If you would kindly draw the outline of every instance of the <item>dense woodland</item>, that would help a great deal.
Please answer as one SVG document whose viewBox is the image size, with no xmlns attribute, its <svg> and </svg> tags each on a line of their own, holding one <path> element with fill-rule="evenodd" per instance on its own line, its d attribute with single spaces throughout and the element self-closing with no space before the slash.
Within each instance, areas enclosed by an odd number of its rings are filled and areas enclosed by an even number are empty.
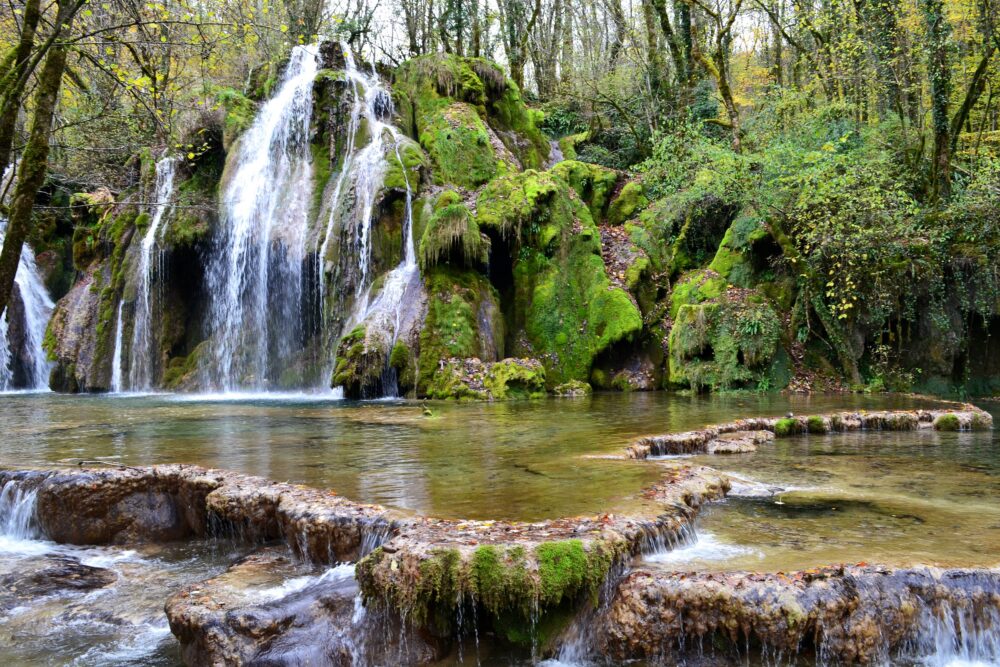
<svg viewBox="0 0 1000 667">
<path fill-rule="evenodd" d="M 542 131 L 567 160 L 561 174 L 590 208 L 609 284 L 626 292 L 632 307 L 605 315 L 621 333 L 570 341 L 573 353 L 548 352 L 543 341 L 566 341 L 566 334 L 505 302 L 503 281 L 488 271 L 507 324 L 507 356 L 541 358 L 548 371 L 547 388 L 580 380 L 605 388 L 781 389 L 861 388 L 987 394 L 1000 370 L 1000 348 L 991 334 L 1000 328 L 1000 31 L 1000 3 L 992 0 L 462 0 L 252 1 L 16 0 L 0 8 L 2 61 L 0 84 L 0 168 L 17 174 L 4 180 L 7 230 L 0 262 L 0 309 L 9 306 L 21 244 L 28 241 L 47 265 L 47 282 L 55 298 L 65 295 L 92 258 L 112 254 L 94 207 L 127 199 L 141 208 L 149 194 L 149 164 L 166 150 L 183 156 L 191 173 L 218 162 L 273 89 L 294 45 L 343 40 L 393 82 L 402 127 L 431 155 L 434 186 L 455 185 L 456 200 L 435 202 L 437 212 L 463 199 L 487 238 L 485 211 L 498 186 L 494 171 L 481 178 L 452 177 L 423 129 L 434 123 L 421 117 L 418 75 L 433 78 L 457 100 L 470 85 L 461 68 L 485 58 L 504 69 L 497 84 L 476 65 L 488 101 L 480 115 L 494 116 L 498 90 L 515 90 L 528 108 L 530 133 Z M 433 293 L 445 279 L 441 266 L 472 266 L 480 231 L 462 241 L 452 227 L 447 248 L 421 247 L 423 276 L 436 314 Z M 455 393 L 430 377 L 446 358 L 489 357 L 450 343 L 406 385 L 422 395 Z M 521 246 L 511 248 L 513 292 L 533 261 L 524 249 L 539 247 L 535 208 L 516 224 Z M 190 338 L 163 352 L 163 365 L 182 373 L 196 343 Z M 214 207 L 208 197 L 177 204 L 178 219 Z M 351 385 L 356 360 L 339 367 L 339 384 Z M 607 200 L 596 201 L 591 187 L 609 177 Z M 526 171 L 547 167 L 545 156 L 519 161 Z M 431 58 L 450 67 L 413 67 Z M 337 358 L 351 359 L 350 339 Z"/>
</svg>

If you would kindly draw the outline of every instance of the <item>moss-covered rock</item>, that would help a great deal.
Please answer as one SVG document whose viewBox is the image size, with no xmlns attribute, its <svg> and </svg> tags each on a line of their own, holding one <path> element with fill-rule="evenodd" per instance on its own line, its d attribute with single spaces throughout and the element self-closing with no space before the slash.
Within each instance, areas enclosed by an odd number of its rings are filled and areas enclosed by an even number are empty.
<svg viewBox="0 0 1000 667">
<path fill-rule="evenodd" d="M 517 87 L 505 77 L 499 67 L 481 59 L 465 58 L 449 54 L 434 54 L 409 60 L 397 70 L 395 89 L 403 126 L 410 135 L 417 138 L 433 162 L 435 181 L 469 187 L 482 185 L 497 175 L 521 168 L 540 168 L 548 154 L 549 145 L 536 125 L 536 115 L 524 105 Z"/>
<path fill-rule="evenodd" d="M 556 396 L 572 397 L 589 396 L 593 391 L 590 384 L 577 380 L 570 380 L 569 382 L 563 383 L 554 387 L 552 391 Z"/>
<path fill-rule="evenodd" d="M 449 358 L 475 358 L 488 362 L 495 361 L 504 355 L 504 324 L 496 291 L 485 277 L 473 271 L 465 271 L 441 265 L 433 268 L 425 274 L 425 284 L 428 295 L 428 309 L 419 338 L 419 351 L 417 386 L 418 394 L 427 395 L 432 380 Z"/>
<path fill-rule="evenodd" d="M 611 284 L 601 254 L 600 235 L 587 207 L 567 184 L 555 174 L 529 171 L 493 180 L 481 193 L 477 203 L 477 221 L 494 242 L 506 244 L 512 262 L 513 310 L 509 324 L 515 333 L 516 355 L 539 357 L 546 367 L 548 381 L 554 386 L 572 379 L 587 381 L 595 357 L 615 343 L 635 337 L 642 330 L 642 317 L 628 292 Z"/>
<path fill-rule="evenodd" d="M 337 346 L 337 359 L 332 381 L 334 386 L 342 386 L 346 397 L 356 399 L 380 397 L 383 384 L 383 375 L 392 352 L 389 348 L 390 341 L 378 331 L 360 324 L 343 337 Z"/>
<path fill-rule="evenodd" d="M 419 242 L 418 257 L 422 269 L 426 270 L 440 263 L 445 263 L 453 266 L 473 268 L 480 265 L 485 265 L 488 260 L 490 244 L 489 238 L 480 232 L 478 224 L 458 193 L 452 190 L 445 190 L 437 199 L 430 214 L 423 225 L 422 232 Z"/>
<path fill-rule="evenodd" d="M 608 210 L 611 197 L 619 178 L 619 174 L 611 169 L 593 164 L 580 162 L 572 159 L 567 159 L 556 164 L 550 169 L 550 173 L 567 183 L 587 205 L 591 213 L 592 220 L 599 221 L 608 216 Z"/>
<path fill-rule="evenodd" d="M 545 369 L 538 360 L 509 358 L 496 362 L 484 363 L 477 358 L 469 359 L 450 359 L 435 373 L 427 391 L 427 397 L 437 399 L 480 400 L 500 400 L 540 398 L 545 396 Z"/>
<path fill-rule="evenodd" d="M 645 195 L 641 181 L 632 181 L 625 184 L 621 191 L 611 204 L 608 211 L 608 224 L 616 225 L 620 224 L 636 215 L 641 210 L 647 206 L 649 202 Z"/>
</svg>

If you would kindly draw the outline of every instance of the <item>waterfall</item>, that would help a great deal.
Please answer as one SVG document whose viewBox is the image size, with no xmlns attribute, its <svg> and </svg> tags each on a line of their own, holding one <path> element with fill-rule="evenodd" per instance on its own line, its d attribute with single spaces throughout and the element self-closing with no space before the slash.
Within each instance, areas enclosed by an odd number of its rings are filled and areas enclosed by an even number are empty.
<svg viewBox="0 0 1000 667">
<path fill-rule="evenodd" d="M 120 298 L 117 309 L 115 335 L 112 362 L 112 370 L 110 384 L 110 391 L 113 393 L 121 393 L 123 390 L 123 371 L 122 364 L 123 348 L 122 344 L 123 338 L 123 324 L 122 313 L 124 300 Z"/>
<path fill-rule="evenodd" d="M 39 390 L 48 388 L 50 363 L 42 346 L 47 325 L 54 306 L 41 278 L 32 249 L 25 243 L 15 275 L 16 292 L 20 299 L 20 312 L 12 308 L 14 301 L 9 304 L 0 323 L 0 390 L 21 389 Z M 6 220 L 0 219 L 0 246 L 3 242 Z M 16 331 L 21 334 L 13 340 Z M 20 319 L 13 320 L 18 314 Z"/>
<path fill-rule="evenodd" d="M 155 280 L 162 279 L 162 261 L 151 264 L 154 248 L 157 252 L 157 258 L 162 260 L 162 251 L 157 244 L 163 237 L 163 225 L 173 192 L 177 160 L 173 157 L 165 157 L 156 164 L 156 176 L 154 210 L 147 230 L 142 240 L 136 277 L 137 283 L 134 320 L 129 363 L 129 389 L 133 391 L 151 390 L 155 369 L 156 341 L 152 331 L 153 321 L 153 306 L 150 288 Z M 116 346 L 116 356 L 120 354 L 121 323 L 119 314 L 119 323 Z"/>
<path fill-rule="evenodd" d="M 208 269 L 208 284 L 211 303 L 208 316 L 214 347 L 209 373 L 213 387 L 228 391 L 238 389 L 266 389 L 275 374 L 288 365 L 302 335 L 303 264 L 312 188 L 312 168 L 309 138 L 313 101 L 313 82 L 318 69 L 316 45 L 295 47 L 274 97 L 263 105 L 250 128 L 244 133 L 226 174 L 222 191 L 220 224 Z"/>
<path fill-rule="evenodd" d="M 402 134 L 389 121 L 395 112 L 391 95 L 375 71 L 365 72 L 359 69 L 349 47 L 342 43 L 345 61 L 345 72 L 350 82 L 354 100 L 348 131 L 348 151 L 334 189 L 326 231 L 320 249 L 321 263 L 325 260 L 347 192 L 353 192 L 353 206 L 342 223 L 349 249 L 354 258 L 353 304 L 346 320 L 344 332 L 363 322 L 388 336 L 390 351 L 402 327 L 402 309 L 408 293 L 419 284 L 419 273 L 412 234 L 412 189 L 404 166 L 402 170 L 406 189 L 406 197 L 403 224 L 404 247 L 402 260 L 385 278 L 382 289 L 372 301 L 371 239 L 374 209 L 384 185 L 384 178 L 391 159 L 404 164 L 399 150 Z M 371 138 L 361 150 L 355 150 L 354 137 L 363 120 L 366 124 Z M 323 316 L 335 309 L 326 302 L 326 291 L 321 289 Z M 385 389 L 394 394 L 394 380 Z M 330 367 L 324 377 L 329 377 L 332 371 Z"/>
<path fill-rule="evenodd" d="M 27 540 L 38 539 L 41 535 L 36 522 L 36 504 L 37 490 L 24 490 L 19 482 L 9 481 L 0 488 L 0 536 L 16 540 Z"/>
</svg>

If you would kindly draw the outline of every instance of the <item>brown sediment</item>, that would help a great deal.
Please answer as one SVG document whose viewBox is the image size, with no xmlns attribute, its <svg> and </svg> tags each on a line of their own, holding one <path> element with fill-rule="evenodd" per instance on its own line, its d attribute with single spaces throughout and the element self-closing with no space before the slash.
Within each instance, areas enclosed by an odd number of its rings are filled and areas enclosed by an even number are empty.
<svg viewBox="0 0 1000 667">
<path fill-rule="evenodd" d="M 609 661 L 649 660 L 666 662 L 692 645 L 716 647 L 722 658 L 731 658 L 750 648 L 792 660 L 798 655 L 830 662 L 853 664 L 884 663 L 936 623 L 961 627 L 963 641 L 972 642 L 985 633 L 1000 631 L 1000 570 L 976 570 L 894 569 L 861 565 L 853 567 L 829 567 L 801 572 L 764 574 L 745 572 L 711 573 L 674 573 L 639 570 L 621 580 L 614 598 L 595 623 L 594 648 Z"/>
<path fill-rule="evenodd" d="M 839 433 L 864 430 L 877 431 L 902 431 L 935 428 L 941 430 L 987 430 L 992 428 L 992 415 L 970 404 L 961 404 L 952 409 L 879 411 L 847 411 L 820 415 L 765 418 L 750 418 L 681 433 L 645 436 L 637 439 L 626 448 L 626 457 L 636 459 L 644 459 L 653 456 L 688 454 L 752 452 L 761 444 L 773 438 L 810 433 Z"/>
</svg>

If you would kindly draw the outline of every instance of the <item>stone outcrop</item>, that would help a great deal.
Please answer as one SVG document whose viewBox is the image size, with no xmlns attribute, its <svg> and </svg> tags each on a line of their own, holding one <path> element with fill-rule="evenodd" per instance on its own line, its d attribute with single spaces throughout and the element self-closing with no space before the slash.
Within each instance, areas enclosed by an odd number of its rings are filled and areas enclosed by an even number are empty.
<svg viewBox="0 0 1000 667">
<path fill-rule="evenodd" d="M 688 454 L 714 454 L 752 452 L 760 445 L 775 438 L 810 433 L 814 434 L 839 433 L 854 431 L 902 431 L 922 429 L 951 430 L 989 430 L 993 424 L 992 415 L 970 404 L 961 404 L 952 409 L 842 412 L 824 415 L 777 418 L 750 418 L 681 433 L 640 437 L 626 448 L 628 458 L 643 459 L 653 456 Z"/>
<path fill-rule="evenodd" d="M 721 664 L 745 656 L 750 646 L 765 654 L 844 664 L 885 664 L 891 657 L 908 650 L 921 650 L 918 635 L 933 636 L 934 625 L 958 627 L 961 643 L 971 645 L 999 629 L 1000 615 L 1000 573 L 993 570 L 890 569 L 868 566 L 822 568 L 803 572 L 765 574 L 742 572 L 710 573 L 675 573 L 641 570 L 631 573 L 620 584 L 612 602 L 594 624 L 593 648 L 610 661 L 645 660 L 670 663 L 692 646 L 700 646 Z"/>
</svg>

